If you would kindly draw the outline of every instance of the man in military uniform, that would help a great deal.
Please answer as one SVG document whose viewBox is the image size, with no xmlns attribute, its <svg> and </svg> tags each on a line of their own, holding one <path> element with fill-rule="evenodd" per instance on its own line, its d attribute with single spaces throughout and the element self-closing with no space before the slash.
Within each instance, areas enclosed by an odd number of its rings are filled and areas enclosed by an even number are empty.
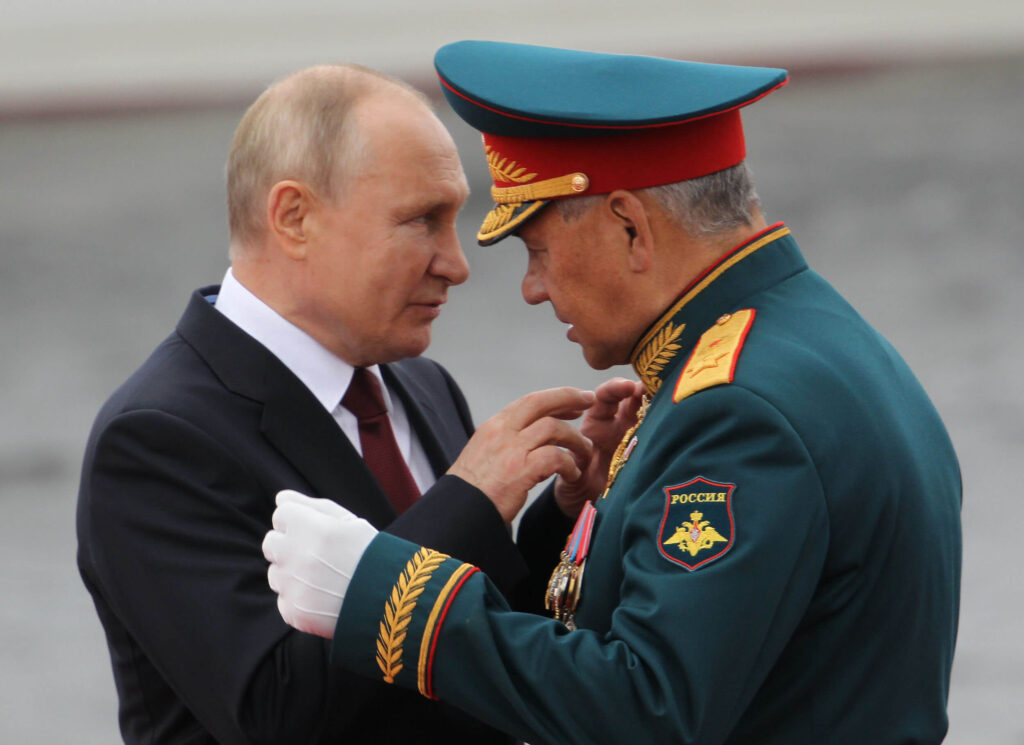
<svg viewBox="0 0 1024 745">
<path fill-rule="evenodd" d="M 282 495 L 264 548 L 283 617 L 298 629 L 324 629 L 308 611 L 317 608 L 333 621 L 333 664 L 445 700 L 531 743 L 939 743 L 947 728 L 946 702 L 959 610 L 961 479 L 950 439 L 926 394 L 897 352 L 806 264 L 788 227 L 764 221 L 746 169 L 739 109 L 785 84 L 786 72 L 481 42 L 463 42 L 440 49 L 436 61 L 445 95 L 460 116 L 483 133 L 496 204 L 478 234 L 485 245 L 517 233 L 530 254 L 522 291 L 527 303 L 550 302 L 593 368 L 631 362 L 646 392 L 635 422 L 611 453 L 606 436 L 633 406 L 629 383 L 613 383 L 582 427 L 598 447 L 579 483 L 557 482 L 562 512 L 580 512 L 547 590 L 555 620 L 512 611 L 476 567 L 371 529 L 336 506 L 290 493 Z"/>
</svg>

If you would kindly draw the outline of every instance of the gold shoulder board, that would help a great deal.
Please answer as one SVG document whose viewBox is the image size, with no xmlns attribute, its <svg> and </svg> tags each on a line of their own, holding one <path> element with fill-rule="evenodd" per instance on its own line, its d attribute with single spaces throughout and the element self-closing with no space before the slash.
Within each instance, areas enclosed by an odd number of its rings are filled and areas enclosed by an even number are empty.
<svg viewBox="0 0 1024 745">
<path fill-rule="evenodd" d="M 709 387 L 732 382 L 738 357 L 755 316 L 755 309 L 745 309 L 721 316 L 711 328 L 702 335 L 676 384 L 672 402 L 677 403 L 692 394 Z"/>
</svg>

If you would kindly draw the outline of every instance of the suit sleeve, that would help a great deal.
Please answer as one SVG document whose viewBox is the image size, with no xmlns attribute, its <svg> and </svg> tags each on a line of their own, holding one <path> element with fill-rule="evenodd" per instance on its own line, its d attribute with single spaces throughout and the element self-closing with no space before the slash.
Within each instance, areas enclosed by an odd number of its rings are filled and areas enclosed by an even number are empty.
<svg viewBox="0 0 1024 745">
<path fill-rule="evenodd" d="M 401 381 L 408 395 L 415 399 L 414 407 L 428 406 L 434 413 L 433 419 L 422 424 L 419 435 L 425 446 L 430 442 L 438 449 L 433 464 L 439 479 L 419 500 L 384 529 L 391 534 L 444 552 L 482 567 L 505 594 L 511 595 L 528 574 L 528 568 L 513 541 L 510 530 L 491 501 L 481 490 L 461 479 L 444 473 L 475 431 L 468 404 L 452 376 L 437 362 L 420 356 L 391 366 L 392 374 L 405 371 Z M 412 388 L 419 394 L 412 396 Z"/>
<path fill-rule="evenodd" d="M 484 568 L 503 592 L 511 596 L 528 574 L 528 568 L 512 539 L 509 529 L 493 504 L 479 489 L 455 476 L 444 475 L 413 505 L 387 527 L 386 532 L 414 543 L 422 544 Z"/>
<path fill-rule="evenodd" d="M 329 666 L 329 645 L 323 640 L 291 630 L 280 617 L 266 578 L 266 562 L 260 550 L 273 507 L 273 494 L 266 493 L 266 509 L 254 514 L 254 495 L 268 491 L 230 451 L 230 443 L 216 441 L 192 423 L 159 411 L 136 411 L 116 417 L 97 437 L 87 472 L 90 507 L 85 528 L 92 561 L 91 583 L 99 589 L 120 623 L 183 702 L 217 741 L 229 745 L 256 743 L 321 743 L 359 740 L 362 730 L 387 731 L 389 714 L 398 709 L 423 721 L 445 721 L 437 706 L 409 693 Z M 449 715 L 464 721 L 459 711 Z"/>
<path fill-rule="evenodd" d="M 448 513 L 460 515 L 460 522 L 470 519 L 476 528 L 471 536 L 463 536 L 462 540 L 472 542 L 465 556 L 445 551 L 468 563 L 476 564 L 502 591 L 515 609 L 544 614 L 544 595 L 549 577 L 574 522 L 558 510 L 553 497 L 553 479 L 521 516 L 514 547 L 510 541 L 508 529 L 490 499 L 478 489 L 456 477 L 442 476 L 434 490 L 442 490 L 453 501 Z M 467 437 L 471 437 L 475 430 L 469 406 L 456 382 L 444 367 L 431 360 L 430 364 L 440 374 Z M 407 513 L 398 519 L 407 524 L 397 530 L 387 530 L 414 543 L 429 545 L 415 534 L 425 529 L 427 523 L 419 519 L 410 524 Z"/>
<path fill-rule="evenodd" d="M 332 654 L 336 664 L 457 704 L 474 716 L 534 744 L 643 742 L 718 743 L 726 738 L 790 638 L 813 594 L 828 544 L 827 513 L 818 473 L 798 435 L 776 409 L 752 394 L 730 386 L 707 391 L 680 404 L 674 416 L 643 433 L 653 443 L 632 467 L 642 469 L 646 486 L 633 493 L 614 492 L 608 499 L 626 499 L 613 539 L 600 545 L 621 547 L 621 580 L 612 588 L 588 572 L 582 594 L 615 593 L 607 631 L 569 631 L 559 622 L 512 611 L 484 575 L 470 565 L 444 558 L 388 535 L 377 536 L 360 563 L 339 617 Z M 722 557 L 692 572 L 660 554 L 661 526 L 666 507 L 665 487 L 708 473 L 734 481 L 735 542 Z"/>
<path fill-rule="evenodd" d="M 269 494 L 266 514 L 251 515 L 251 494 L 265 491 L 226 448 L 186 421 L 158 411 L 136 411 L 116 417 L 98 437 L 86 478 L 90 499 L 87 532 L 96 584 L 125 628 L 185 704 L 221 743 L 273 741 L 312 742 L 322 724 L 328 673 L 325 650 L 318 640 L 290 633 L 278 617 L 273 595 L 264 590 L 266 571 L 260 548 L 273 500 Z M 302 683 L 275 686 L 271 692 L 260 674 L 266 669 L 281 678 L 297 668 L 305 671 Z M 251 683 L 269 698 L 252 707 L 247 699 Z M 284 710 L 304 713 L 302 725 Z"/>
</svg>

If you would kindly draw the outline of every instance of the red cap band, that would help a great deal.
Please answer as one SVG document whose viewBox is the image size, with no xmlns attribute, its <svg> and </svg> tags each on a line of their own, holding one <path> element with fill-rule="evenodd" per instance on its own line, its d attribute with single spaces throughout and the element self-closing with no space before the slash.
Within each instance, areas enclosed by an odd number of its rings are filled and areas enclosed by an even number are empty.
<svg viewBox="0 0 1024 745">
<path fill-rule="evenodd" d="M 583 194 L 599 194 L 621 189 L 630 190 L 662 185 L 704 176 L 737 165 L 745 158 L 745 144 L 739 110 L 734 110 L 682 124 L 635 130 L 613 135 L 572 137 L 510 137 L 483 133 L 484 144 L 502 157 L 536 175 L 530 182 L 555 178 L 578 172 L 587 175 L 589 187 Z M 498 180 L 493 171 L 495 186 L 503 188 L 520 185 L 510 181 Z"/>
</svg>

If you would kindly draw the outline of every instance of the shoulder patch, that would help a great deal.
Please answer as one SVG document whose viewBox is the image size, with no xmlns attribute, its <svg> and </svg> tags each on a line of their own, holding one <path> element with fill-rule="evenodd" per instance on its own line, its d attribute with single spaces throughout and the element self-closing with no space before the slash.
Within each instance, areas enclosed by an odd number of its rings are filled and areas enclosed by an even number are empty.
<svg viewBox="0 0 1024 745">
<path fill-rule="evenodd" d="M 735 533 L 732 499 L 736 484 L 715 482 L 701 477 L 697 477 L 685 483 L 663 487 L 666 499 L 665 507 L 657 539 L 659 553 L 666 559 L 691 571 L 699 569 L 726 554 L 732 546 Z"/>
<path fill-rule="evenodd" d="M 738 357 L 757 312 L 753 309 L 745 309 L 721 316 L 711 328 L 702 335 L 677 381 L 673 396 L 673 402 L 677 403 L 692 394 L 709 387 L 732 382 Z"/>
</svg>

